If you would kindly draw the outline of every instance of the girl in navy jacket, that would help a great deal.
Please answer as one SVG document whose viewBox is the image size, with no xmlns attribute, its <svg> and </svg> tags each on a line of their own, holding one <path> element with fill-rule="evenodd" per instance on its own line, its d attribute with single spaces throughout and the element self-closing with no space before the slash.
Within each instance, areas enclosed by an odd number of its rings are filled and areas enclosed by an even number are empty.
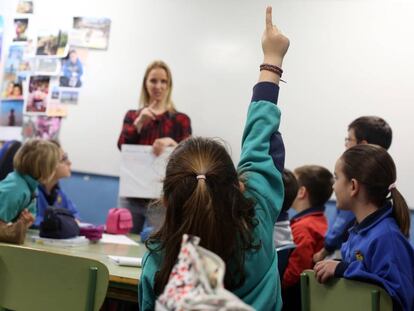
<svg viewBox="0 0 414 311">
<path fill-rule="evenodd" d="M 409 234 L 410 224 L 410 214 L 405 200 L 396 187 L 396 167 L 391 157 L 384 148 L 373 145 L 359 145 L 346 150 L 335 165 L 335 183 L 333 187 L 336 195 L 338 207 L 345 210 L 351 210 L 356 216 L 356 225 L 350 229 L 350 234 L 347 242 L 342 245 L 342 261 L 325 260 L 317 263 L 314 268 L 318 281 L 323 283 L 333 277 L 342 277 L 374 283 L 383 287 L 393 299 L 395 309 L 401 310 L 414 310 L 414 250 L 407 238 Z"/>
</svg>

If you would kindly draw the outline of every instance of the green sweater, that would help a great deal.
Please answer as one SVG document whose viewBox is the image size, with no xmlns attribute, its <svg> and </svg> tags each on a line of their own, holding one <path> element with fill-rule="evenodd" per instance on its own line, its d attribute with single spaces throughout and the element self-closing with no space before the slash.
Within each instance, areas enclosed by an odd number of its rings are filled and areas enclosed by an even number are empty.
<svg viewBox="0 0 414 311">
<path fill-rule="evenodd" d="M 273 242 L 273 227 L 282 206 L 284 193 L 281 170 L 283 168 L 284 154 L 283 144 L 278 129 L 280 122 L 280 111 L 276 106 L 278 91 L 278 85 L 268 82 L 257 83 L 254 89 L 253 98 L 249 108 L 242 143 L 241 159 L 237 170 L 247 178 L 245 196 L 254 199 L 256 203 L 255 210 L 258 223 L 254 230 L 256 241 L 261 241 L 261 248 L 257 250 L 250 250 L 246 253 L 245 262 L 245 273 L 246 279 L 243 285 L 233 292 L 246 303 L 252 306 L 257 310 L 280 310 L 282 306 L 280 279 L 278 273 L 277 256 Z M 143 259 L 142 272 L 139 285 L 139 298 L 140 310 L 154 310 L 156 297 L 153 291 L 155 274 L 161 265 L 162 253 L 147 252 Z"/>
<path fill-rule="evenodd" d="M 24 175 L 14 171 L 7 176 L 4 180 L 0 182 L 0 220 L 7 223 L 16 220 L 23 209 L 27 208 L 35 217 L 36 213 L 36 201 L 33 197 L 39 183 L 29 175 Z"/>
</svg>

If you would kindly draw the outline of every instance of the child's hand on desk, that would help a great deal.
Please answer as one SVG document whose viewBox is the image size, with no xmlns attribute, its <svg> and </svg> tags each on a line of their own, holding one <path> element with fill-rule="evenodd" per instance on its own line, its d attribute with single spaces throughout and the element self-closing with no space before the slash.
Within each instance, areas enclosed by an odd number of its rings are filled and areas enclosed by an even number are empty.
<svg viewBox="0 0 414 311">
<path fill-rule="evenodd" d="M 26 228 L 28 228 L 32 225 L 35 220 L 35 218 L 33 214 L 31 213 L 26 209 L 25 209 L 20 213 L 19 217 L 19 221 L 20 220 L 25 224 Z"/>
</svg>

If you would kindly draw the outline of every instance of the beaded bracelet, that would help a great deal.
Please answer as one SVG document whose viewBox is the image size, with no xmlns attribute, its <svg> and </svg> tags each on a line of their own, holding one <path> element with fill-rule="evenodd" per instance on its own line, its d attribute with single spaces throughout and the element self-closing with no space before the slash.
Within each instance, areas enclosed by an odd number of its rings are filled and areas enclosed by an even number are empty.
<svg viewBox="0 0 414 311">
<path fill-rule="evenodd" d="M 280 67 L 273 65 L 264 63 L 260 65 L 260 71 L 265 70 L 269 71 L 274 73 L 280 77 L 282 77 L 283 71 Z"/>
</svg>

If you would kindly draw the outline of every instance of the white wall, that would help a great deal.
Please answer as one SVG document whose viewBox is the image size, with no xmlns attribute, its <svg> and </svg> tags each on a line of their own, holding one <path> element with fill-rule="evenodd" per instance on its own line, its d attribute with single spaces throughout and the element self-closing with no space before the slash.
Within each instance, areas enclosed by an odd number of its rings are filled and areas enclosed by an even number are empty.
<svg viewBox="0 0 414 311">
<path fill-rule="evenodd" d="M 262 58 L 260 38 L 263 29 L 265 4 L 271 3 L 274 8 L 274 20 L 291 39 L 291 47 L 284 65 L 286 84 L 281 85 L 280 104 L 283 114 L 281 130 L 285 140 L 287 152 L 286 166 L 290 168 L 311 163 L 324 165 L 331 169 L 344 148 L 347 124 L 360 115 L 378 115 L 384 117 L 394 129 L 394 140 L 390 151 L 396 161 L 399 175 L 397 185 L 414 207 L 414 192 L 410 188 L 414 175 L 414 147 L 411 136 L 414 132 L 413 112 L 414 96 L 413 84 L 414 56 L 414 3 L 409 0 L 374 0 L 280 1 L 134 0 L 112 1 L 107 0 L 69 1 L 35 0 L 36 28 L 59 27 L 70 27 L 73 16 L 103 16 L 112 19 L 110 44 L 108 51 L 90 51 L 79 106 L 71 107 L 69 116 L 63 123 L 61 139 L 72 160 L 74 169 L 87 172 L 115 175 L 119 172 L 119 154 L 116 144 L 125 111 L 136 107 L 142 75 L 147 64 L 154 59 L 160 58 L 170 64 L 175 79 L 173 97 L 178 109 L 190 115 L 195 135 L 222 137 L 230 146 L 234 160 L 238 161 L 240 140 L 246 111 Z M 9 20 L 9 33 L 16 1 L 1 0 L 0 13 Z"/>
</svg>

